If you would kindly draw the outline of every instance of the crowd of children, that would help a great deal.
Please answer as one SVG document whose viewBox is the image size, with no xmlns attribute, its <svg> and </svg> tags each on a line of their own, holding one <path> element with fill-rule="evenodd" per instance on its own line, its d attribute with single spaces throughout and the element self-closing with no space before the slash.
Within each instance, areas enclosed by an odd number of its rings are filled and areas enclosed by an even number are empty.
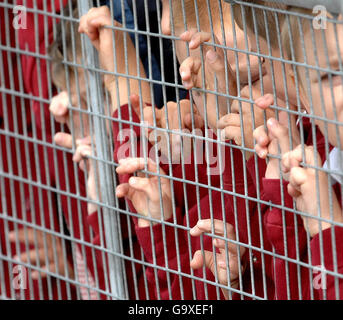
<svg viewBox="0 0 343 320">
<path fill-rule="evenodd" d="M 24 79 L 25 89 L 34 95 L 51 101 L 49 109 L 37 98 L 31 112 L 37 131 L 31 135 L 50 143 L 51 147 L 41 150 L 47 154 L 33 165 L 33 179 L 57 189 L 61 207 L 49 205 L 50 191 L 33 190 L 34 204 L 29 216 L 32 221 L 61 234 L 55 238 L 50 235 L 46 241 L 30 242 L 40 248 L 33 253 L 13 254 L 22 263 L 42 262 L 49 271 L 81 284 L 80 297 L 68 286 L 63 287 L 62 298 L 105 299 L 109 284 L 101 201 L 95 141 L 90 110 L 88 81 L 82 37 L 88 37 L 99 55 L 107 133 L 115 174 L 115 196 L 119 218 L 129 299 L 196 299 L 204 300 L 227 299 L 341 299 L 343 295 L 343 213 L 342 209 L 343 155 L 343 98 L 342 53 L 339 41 L 343 35 L 343 26 L 339 23 L 328 23 L 326 29 L 316 29 L 311 26 L 314 16 L 311 10 L 257 0 L 246 0 L 244 6 L 220 0 L 164 0 L 147 2 L 141 9 L 158 15 L 160 37 L 171 42 L 170 53 L 162 50 L 154 56 L 136 48 L 149 48 L 149 37 L 138 40 L 122 26 L 125 20 L 121 14 L 110 12 L 117 7 L 109 4 L 93 8 L 81 17 L 75 2 L 64 1 L 65 8 L 43 8 L 47 10 L 59 10 L 73 19 L 60 22 L 49 41 L 41 44 L 52 63 L 44 67 L 31 56 L 23 57 L 23 67 L 35 80 Z M 10 235 L 12 243 L 34 237 L 34 231 L 13 230 Z M 125 15 L 134 20 L 133 1 L 125 1 Z M 22 33 L 20 45 L 28 51 L 29 36 Z M 47 84 L 38 90 L 32 83 L 53 83 L 54 93 Z M 65 257 L 55 262 L 52 248 Z M 167 92 L 161 80 L 174 89 Z M 36 230 L 35 237 L 46 239 Z M 172 61 L 162 62 L 167 55 Z M 40 70 L 46 72 L 36 79 Z M 187 96 L 178 89 L 188 90 Z M 146 31 L 151 30 L 145 20 Z M 37 37 L 45 38 L 42 31 Z M 327 19 L 334 19 L 330 12 Z"/>
</svg>

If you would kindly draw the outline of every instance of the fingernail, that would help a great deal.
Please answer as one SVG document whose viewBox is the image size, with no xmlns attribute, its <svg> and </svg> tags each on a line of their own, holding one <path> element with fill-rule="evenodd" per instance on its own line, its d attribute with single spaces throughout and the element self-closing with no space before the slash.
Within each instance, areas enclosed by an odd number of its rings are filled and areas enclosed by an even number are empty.
<svg viewBox="0 0 343 320">
<path fill-rule="evenodd" d="M 182 73 L 181 71 L 181 78 L 183 78 L 187 76 L 187 74 L 184 70 Z"/>
<path fill-rule="evenodd" d="M 212 63 L 215 62 L 218 56 L 216 52 L 212 50 L 209 50 L 207 54 L 208 61 Z"/>
<path fill-rule="evenodd" d="M 260 104 L 264 102 L 265 100 L 265 98 L 263 97 L 261 97 L 255 100 L 255 104 Z"/>
</svg>

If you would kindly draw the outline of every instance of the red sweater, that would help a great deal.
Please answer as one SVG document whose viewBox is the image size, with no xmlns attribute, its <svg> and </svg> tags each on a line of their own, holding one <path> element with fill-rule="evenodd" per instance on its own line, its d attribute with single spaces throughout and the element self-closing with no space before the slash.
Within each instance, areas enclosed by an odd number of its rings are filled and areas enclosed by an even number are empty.
<svg viewBox="0 0 343 320">
<path fill-rule="evenodd" d="M 45 189 L 38 188 L 35 184 L 29 185 L 26 179 L 36 182 L 46 179 L 44 171 L 39 179 L 37 169 L 40 157 L 36 154 L 42 154 L 42 147 L 24 139 L 34 137 L 31 120 L 30 101 L 15 95 L 0 93 L 0 129 L 7 133 L 0 133 L 1 163 L 1 170 L 4 175 L 3 182 L 0 186 L 1 199 L 0 204 L 0 214 L 5 216 L 0 216 L 0 239 L 1 254 L 6 258 L 0 262 L 3 269 L 4 287 L 0 285 L 0 293 L 8 298 L 23 297 L 12 286 L 13 277 L 17 275 L 14 271 L 15 264 L 8 263 L 7 258 L 10 259 L 33 248 L 28 248 L 23 244 L 9 244 L 7 236 L 9 231 L 23 229 L 23 223 L 14 224 L 10 218 L 15 218 L 26 222 L 56 230 L 59 224 L 56 206 L 50 204 L 55 201 L 53 195 Z M 25 299 L 59 299 L 76 297 L 73 288 L 67 289 L 65 283 L 52 278 L 48 280 L 28 280 L 25 284 L 27 289 L 22 291 Z M 20 92 L 20 78 L 16 55 L 5 51 L 2 54 L 2 66 L 3 74 L 0 80 L 1 87 Z M 0 8 L 0 18 L 1 44 L 15 49 L 15 31 L 12 26 L 13 14 L 11 9 Z M 10 136 L 14 133 L 22 137 Z"/>
<path fill-rule="evenodd" d="M 102 290 L 106 290 L 106 285 L 103 258 L 99 259 L 100 254 L 98 249 L 93 248 L 94 233 L 88 223 L 87 204 L 84 175 L 72 161 L 72 154 L 55 149 L 52 143 L 52 139 L 55 133 L 60 131 L 60 126 L 54 123 L 55 129 L 53 130 L 49 108 L 49 102 L 55 91 L 48 77 L 47 63 L 45 59 L 23 54 L 21 60 L 23 72 L 25 92 L 34 97 L 31 101 L 34 118 L 34 138 L 46 142 L 34 151 L 38 155 L 37 175 L 39 179 L 34 177 L 31 179 L 38 180 L 40 184 L 49 188 L 56 188 L 52 196 L 53 202 L 49 202 L 50 207 L 54 207 L 54 213 L 50 212 L 44 207 L 41 212 L 46 212 L 46 222 L 53 217 L 57 219 L 56 228 L 61 228 L 64 220 L 67 226 L 68 232 L 75 240 L 71 244 L 75 258 L 76 248 L 81 252 L 87 268 L 96 280 L 96 287 Z M 53 39 L 53 23 L 59 23 L 57 19 L 39 12 L 34 14 L 27 10 L 27 29 L 19 29 L 18 36 L 20 49 L 42 55 L 46 55 L 46 47 Z M 27 8 L 35 8 L 44 12 L 54 12 L 59 13 L 61 4 L 65 5 L 68 1 L 57 0 L 53 1 L 33 0 L 24 1 L 20 0 L 17 5 L 24 3 Z"/>
<path fill-rule="evenodd" d="M 222 175 L 225 190 L 235 192 L 238 196 L 222 193 L 220 189 L 220 174 L 210 176 L 211 186 L 219 189 L 209 191 L 208 186 L 207 163 L 195 165 L 193 160 L 184 165 L 184 170 L 186 182 L 177 181 L 183 177 L 181 164 L 175 164 L 170 167 L 162 163 L 160 167 L 174 178 L 175 204 L 174 216 L 166 223 L 175 223 L 176 227 L 162 223 L 152 226 L 152 234 L 150 228 L 140 228 L 137 224 L 137 217 L 133 218 L 136 228 L 137 236 L 147 261 L 158 268 L 149 265 L 146 272 L 149 286 L 154 287 L 156 299 L 214 299 L 223 298 L 220 289 L 217 294 L 216 287 L 212 284 L 215 280 L 210 270 L 203 275 L 202 270 L 193 272 L 190 269 L 190 261 L 195 251 L 200 249 L 202 242 L 204 250 L 212 250 L 212 238 L 208 236 L 191 238 L 188 229 L 193 227 L 199 219 L 211 218 L 225 220 L 233 225 L 237 225 L 239 241 L 260 247 L 257 208 L 255 201 L 245 200 L 244 195 L 255 198 L 255 185 L 248 171 L 245 184 L 242 154 L 238 149 L 232 148 L 233 159 L 229 148 L 225 148 L 223 162 L 225 169 Z M 137 139 L 137 145 L 136 156 L 144 156 L 141 152 L 140 130 L 139 126 L 129 125 L 125 121 L 136 123 L 140 122 L 134 111 L 130 111 L 128 105 L 124 105 L 112 116 L 116 119 L 113 123 L 113 130 L 115 145 L 114 159 L 136 155 L 130 148 L 132 140 L 129 133 L 133 130 Z M 252 268 L 243 276 L 243 291 L 263 295 L 261 291 L 262 271 L 259 259 L 253 259 L 257 262 L 251 264 Z M 199 188 L 199 194 L 197 198 L 197 189 L 194 185 L 197 169 L 198 183 L 203 184 Z M 128 136 L 122 140 L 118 139 L 122 119 L 121 128 Z M 121 183 L 127 182 L 130 176 L 118 176 Z M 273 289 L 269 284 L 271 280 L 267 279 L 268 291 Z M 248 237 L 248 222 L 249 220 L 251 238 Z M 200 277 L 201 280 L 192 280 L 192 276 Z M 258 252 L 253 251 L 251 255 L 259 256 Z M 231 170 L 232 162 L 235 169 L 233 174 Z M 131 211 L 135 212 L 134 207 L 130 204 Z M 146 150 L 150 151 L 151 145 L 148 145 Z M 250 275 L 253 275 L 255 280 L 251 281 Z M 256 286 L 253 292 L 251 283 Z M 167 272 L 161 268 L 168 267 Z M 236 218 L 234 212 L 238 212 Z"/>
<path fill-rule="evenodd" d="M 274 259 L 273 275 L 275 283 L 275 299 L 324 299 L 326 293 L 326 299 L 331 299 L 342 298 L 343 294 L 343 283 L 341 278 L 326 275 L 326 291 L 320 288 L 320 278 L 324 279 L 325 275 L 314 269 L 312 276 L 310 273 L 311 266 L 321 267 L 322 265 L 328 271 L 334 271 L 334 257 L 332 245 L 332 229 L 328 229 L 322 232 L 323 254 L 323 263 L 321 262 L 320 243 L 320 237 L 317 235 L 310 239 L 307 235 L 301 217 L 286 209 L 294 209 L 293 200 L 287 191 L 287 181 L 280 185 L 280 180 L 263 179 L 264 201 L 269 201 L 274 205 L 282 205 L 285 209 L 283 210 L 272 206 L 265 216 L 266 233 L 276 255 Z M 342 273 L 343 269 L 343 228 L 335 227 L 335 240 L 337 259 L 337 268 L 336 272 Z M 325 139 L 317 129 L 316 138 L 316 143 L 317 149 L 323 161 L 325 160 Z M 303 125 L 309 134 L 306 140 L 306 145 L 313 145 L 314 139 L 313 140 L 310 124 Z M 338 282 L 339 297 L 335 294 L 335 277 Z M 294 261 L 299 260 L 301 263 Z"/>
</svg>

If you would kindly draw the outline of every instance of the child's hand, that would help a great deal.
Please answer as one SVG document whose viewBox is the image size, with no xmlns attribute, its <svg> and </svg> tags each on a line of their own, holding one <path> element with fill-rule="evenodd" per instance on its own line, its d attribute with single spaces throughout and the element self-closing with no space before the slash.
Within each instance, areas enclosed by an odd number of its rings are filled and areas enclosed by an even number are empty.
<svg viewBox="0 0 343 320">
<path fill-rule="evenodd" d="M 301 165 L 302 162 L 312 167 L 322 167 L 320 155 L 315 152 L 313 147 L 299 145 L 298 147 L 284 155 L 282 161 L 284 171 L 289 174 L 288 192 L 296 201 L 297 209 L 302 212 L 309 214 L 314 217 L 319 217 L 342 223 L 343 219 L 342 211 L 334 191 L 329 185 L 328 176 L 325 172 Z M 329 229 L 333 224 L 323 221 L 321 223 L 318 219 L 302 216 L 305 228 L 313 238 L 321 230 Z M 330 213 L 330 205 L 332 202 L 332 217 Z M 331 188 L 331 200 L 330 202 L 329 189 Z M 302 158 L 304 154 L 306 159 Z M 320 207 L 317 206 L 319 201 Z M 319 194 L 319 200 L 317 196 Z"/>
<path fill-rule="evenodd" d="M 225 60 L 224 50 L 218 48 L 214 49 L 208 45 L 202 47 L 203 43 L 211 41 L 211 34 L 197 31 L 193 29 L 181 35 L 181 39 L 189 43 L 189 47 L 191 51 L 191 56 L 186 59 L 180 66 L 180 73 L 184 86 L 189 90 L 193 88 L 200 88 L 215 92 L 222 94 L 229 94 L 233 96 L 237 96 L 237 87 L 234 74 L 229 64 Z M 224 96 L 208 93 L 207 96 L 207 112 L 208 125 L 213 129 L 217 129 L 217 112 L 216 107 L 218 103 L 218 119 L 227 113 L 228 106 L 232 101 Z M 194 101 L 197 106 L 198 110 L 205 119 L 203 106 L 204 102 L 203 95 L 195 91 L 193 94 Z M 203 83 L 201 57 L 201 53 L 200 49 L 202 49 L 205 64 L 204 68 L 205 76 L 205 88 L 203 88 Z M 227 65 L 227 78 L 225 71 L 225 65 Z"/>
<path fill-rule="evenodd" d="M 139 76 L 145 79 L 146 75 L 142 64 L 139 60 L 139 64 L 137 67 L 136 50 L 128 33 L 120 30 L 115 30 L 108 28 L 112 26 L 121 27 L 120 23 L 112 20 L 110 9 L 106 6 L 96 8 L 92 8 L 87 14 L 80 18 L 79 32 L 84 33 L 89 37 L 93 44 L 98 51 L 100 60 L 101 67 L 107 71 L 112 72 L 116 72 L 120 74 L 128 74 L 132 76 Z M 141 82 L 141 87 L 142 91 L 140 91 L 139 81 L 134 79 L 128 79 L 122 76 L 117 76 L 106 74 L 104 77 L 104 82 L 106 89 L 110 92 L 114 109 L 122 105 L 128 103 L 129 96 L 129 92 L 139 94 L 141 93 L 145 102 L 150 102 L 150 89 L 149 85 L 146 81 Z M 119 91 L 117 89 L 116 80 L 118 80 Z M 129 81 L 130 88 L 126 85 Z M 119 106 L 118 105 L 118 97 L 119 99 Z M 114 47 L 116 51 L 114 52 Z"/>
<path fill-rule="evenodd" d="M 163 219 L 166 221 L 172 217 L 172 206 L 170 182 L 167 178 L 160 178 L 154 175 L 146 177 L 146 174 L 140 173 L 147 165 L 147 171 L 153 173 L 158 173 L 158 166 L 150 159 L 145 160 L 144 158 L 127 158 L 125 159 L 119 160 L 119 165 L 115 171 L 120 175 L 131 175 L 137 172 L 137 177 L 131 177 L 127 183 L 122 184 L 117 187 L 116 192 L 117 197 L 121 198 L 125 197 L 131 201 L 136 211 L 144 217 L 150 217 L 156 219 L 161 219 L 161 203 L 163 206 Z M 139 227 L 145 227 L 149 226 L 149 221 L 143 218 L 138 220 Z M 164 171 L 160 167 L 160 174 L 165 175 Z M 159 182 L 160 182 L 161 193 L 162 199 L 160 199 Z"/>
<path fill-rule="evenodd" d="M 291 129 L 289 128 L 287 112 L 279 112 L 279 121 L 274 118 L 268 118 L 267 125 L 268 133 L 264 125 L 262 125 L 254 130 L 253 136 L 256 141 L 255 151 L 260 158 L 265 159 L 270 156 L 266 172 L 265 177 L 271 179 L 280 179 L 279 159 L 275 156 L 281 156 L 290 151 L 291 147 L 300 144 L 300 135 L 296 125 L 296 120 L 294 116 L 290 115 Z M 255 101 L 255 104 L 262 109 L 267 109 L 274 104 L 274 99 L 272 95 L 268 94 Z M 289 177 L 286 173 L 282 177 L 288 181 Z M 278 100 L 278 104 L 282 103 Z"/>
<path fill-rule="evenodd" d="M 69 112 L 68 107 L 70 103 L 69 100 L 68 92 L 64 91 L 62 91 L 57 95 L 52 98 L 49 108 L 49 110 L 53 116 L 56 122 L 57 122 L 61 124 L 69 124 Z"/>
<path fill-rule="evenodd" d="M 84 136 L 89 134 L 89 121 L 88 116 L 84 113 L 80 113 L 77 111 L 72 111 L 72 117 L 70 117 L 69 108 L 70 105 L 77 106 L 80 104 L 80 109 L 85 110 L 87 109 L 87 104 L 83 102 L 82 97 L 78 98 L 75 94 L 68 95 L 68 92 L 62 90 L 59 94 L 52 98 L 49 109 L 54 118 L 58 123 L 67 125 L 69 131 L 73 131 L 73 135 L 75 139 L 79 139 Z M 61 141 L 60 145 L 68 148 L 68 144 L 64 145 L 65 141 Z M 70 142 L 70 138 L 66 141 Z"/>
<path fill-rule="evenodd" d="M 182 132 L 186 129 L 188 134 L 189 133 L 193 132 L 193 129 L 202 129 L 204 125 L 202 117 L 200 116 L 195 108 L 193 109 L 194 123 L 195 128 L 192 128 L 192 108 L 189 100 L 181 100 L 179 104 L 173 102 L 169 102 L 161 109 L 154 108 L 145 104 L 143 107 L 143 116 L 141 113 L 139 98 L 136 94 L 135 96 L 131 96 L 131 103 L 136 113 L 139 117 L 144 116 L 141 120 L 150 126 Z M 169 145 L 170 144 L 172 164 L 178 161 L 180 161 L 181 153 L 186 160 L 189 157 L 192 151 L 192 143 L 188 137 L 175 133 L 169 133 L 169 143 L 168 140 L 167 132 L 156 129 L 156 130 L 149 128 L 144 132 L 149 142 L 153 145 L 157 144 L 158 149 L 163 155 L 169 159 Z M 181 137 L 183 137 L 183 150 L 181 150 Z M 154 121 L 154 112 L 155 114 L 156 124 Z M 167 114 L 168 116 L 168 125 L 167 122 Z"/>
<path fill-rule="evenodd" d="M 244 130 L 244 147 L 254 150 L 254 140 L 253 133 L 254 129 L 264 124 L 264 111 L 255 105 L 252 107 L 250 103 L 245 102 L 241 102 L 241 106 L 238 100 L 235 100 L 231 106 L 231 112 L 220 119 L 218 123 L 218 128 L 222 129 L 221 134 L 221 140 L 233 140 L 237 146 L 243 146 L 242 131 Z M 250 91 L 249 87 L 245 87 L 241 92 L 241 97 L 243 98 L 250 99 Z M 252 91 L 253 99 L 260 95 L 260 91 L 254 87 L 251 87 Z M 270 118 L 274 113 L 272 109 L 266 109 L 266 119 Z M 248 160 L 254 153 L 246 151 L 246 160 Z M 243 123 L 243 130 L 241 127 L 241 123 Z"/>
<path fill-rule="evenodd" d="M 94 161 L 91 159 L 87 159 L 87 157 L 91 157 L 93 154 L 92 145 L 90 136 L 76 141 L 77 148 L 75 152 L 73 157 L 73 161 L 79 164 L 80 169 L 87 173 L 87 197 L 92 200 L 97 201 L 97 200 L 102 201 L 97 196 L 98 194 L 96 186 L 96 180 L 95 178 L 96 170 Z M 97 209 L 97 205 L 92 203 L 88 203 L 87 207 L 88 211 L 88 215 L 94 213 Z"/>
<path fill-rule="evenodd" d="M 40 268 L 42 269 L 61 276 L 66 276 L 67 271 L 70 279 L 74 279 L 74 272 L 68 261 L 63 258 L 64 250 L 61 239 L 48 233 L 45 233 L 41 231 L 30 228 L 25 229 L 19 229 L 18 232 L 12 230 L 9 234 L 9 240 L 13 243 L 21 243 L 24 245 L 32 246 L 35 248 L 23 252 L 18 256 L 13 258 L 20 263 L 28 263 L 34 266 L 38 266 L 38 261 L 40 264 Z M 46 278 L 47 274 L 42 271 L 34 270 L 31 274 L 33 280 L 38 280 L 39 277 Z"/>
<path fill-rule="evenodd" d="M 191 268 L 196 269 L 202 268 L 204 265 L 211 270 L 211 271 L 215 276 L 215 270 L 217 270 L 218 279 L 220 284 L 227 286 L 229 281 L 232 288 L 239 289 L 239 280 L 240 268 L 244 274 L 246 263 L 241 264 L 243 256 L 246 250 L 244 247 L 239 247 L 233 243 L 227 242 L 221 239 L 214 239 L 213 244 L 215 248 L 219 249 L 219 253 L 216 253 L 216 262 L 214 258 L 213 252 L 208 251 L 204 251 L 204 257 L 201 251 L 196 251 L 191 262 Z M 212 222 L 209 220 L 199 220 L 196 226 L 189 231 L 192 236 L 200 236 L 205 233 L 212 233 Z M 220 220 L 214 220 L 214 231 L 216 235 L 224 237 L 225 235 L 224 223 Z M 236 235 L 233 226 L 229 224 L 226 224 L 227 237 L 231 240 L 236 240 Z M 228 299 L 229 295 L 227 290 L 222 290 L 226 299 Z M 230 278 L 229 280 L 227 271 L 229 270 Z M 228 258 L 229 265 L 228 267 L 226 262 Z M 226 253 L 226 242 L 228 251 Z"/>
</svg>

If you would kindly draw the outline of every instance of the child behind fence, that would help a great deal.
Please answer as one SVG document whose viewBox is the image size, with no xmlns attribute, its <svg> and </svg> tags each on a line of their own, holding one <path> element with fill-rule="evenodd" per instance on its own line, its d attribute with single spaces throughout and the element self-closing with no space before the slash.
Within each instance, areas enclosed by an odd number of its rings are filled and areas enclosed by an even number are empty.
<svg viewBox="0 0 343 320">
<path fill-rule="evenodd" d="M 315 178 L 315 169 L 299 166 L 302 161 L 315 167 L 321 166 L 321 161 L 325 160 L 327 141 L 340 146 L 342 135 L 337 136 L 333 125 L 329 125 L 328 131 L 324 130 L 323 121 L 316 121 L 321 132 L 310 123 L 307 117 L 298 117 L 300 126 L 287 126 L 293 117 L 279 111 L 278 120 L 271 118 L 267 121 L 268 134 L 263 126 L 256 129 L 254 133 L 257 154 L 263 159 L 270 155 L 279 155 L 278 148 L 281 150 L 283 173 L 280 177 L 279 159 L 270 157 L 263 182 L 263 200 L 273 203 L 270 211 L 266 211 L 264 219 L 265 235 L 276 253 L 283 257 L 274 257 L 273 275 L 275 286 L 275 299 L 311 299 L 335 299 L 337 291 L 341 296 L 340 278 L 325 274 L 326 270 L 339 272 L 342 264 L 341 236 L 342 228 L 331 223 L 332 219 L 336 223 L 342 221 L 342 210 L 334 192 L 329 191 L 328 176 L 322 172 L 318 172 L 319 184 Z M 277 90 L 277 96 L 282 98 L 286 96 L 292 102 L 296 96 L 295 82 L 299 84 L 302 106 L 308 113 L 318 116 L 326 115 L 329 119 L 334 119 L 333 104 L 336 103 L 338 122 L 341 102 L 341 81 L 337 75 L 333 82 L 335 87 L 330 86 L 329 75 L 323 75 L 324 88 L 323 93 L 325 100 L 329 102 L 325 108 L 325 112 L 319 107 L 320 93 L 314 72 L 310 71 L 311 77 L 312 100 L 317 102 L 311 111 L 308 95 L 304 89 L 306 85 L 305 67 L 296 67 L 298 77 L 295 76 L 292 68 L 286 69 L 286 81 L 292 86 L 287 86 L 288 90 Z M 266 15 L 268 24 L 266 29 L 263 21 L 259 16 L 264 13 L 258 9 L 253 10 L 249 7 L 245 7 L 245 20 L 247 24 L 249 37 L 255 37 L 254 16 L 257 22 L 257 29 L 262 40 L 267 39 L 265 30 L 268 30 L 273 49 L 278 48 L 278 41 L 281 37 L 277 33 L 273 20 L 275 16 L 267 6 Z M 294 42 L 288 33 L 289 26 L 283 15 L 279 15 L 279 30 L 282 30 L 282 45 L 288 58 L 293 57 L 291 48 L 295 48 L 296 62 L 304 62 L 299 56 L 301 45 L 297 18 L 289 18 Z M 331 59 L 337 59 L 337 40 L 334 36 L 334 26 L 326 30 L 329 50 L 332 54 Z M 316 219 L 302 215 L 293 215 L 293 198 L 296 202 L 296 210 L 315 216 L 320 209 L 322 217 L 328 219 L 320 224 Z M 259 105 L 264 108 L 274 104 L 274 100 L 267 96 L 255 101 Z M 325 53 L 324 46 L 318 46 L 318 55 L 321 65 L 325 64 Z M 238 24 L 242 26 L 242 13 L 239 6 L 235 6 L 235 18 Z M 340 152 L 337 147 L 329 154 L 333 164 L 337 162 Z M 275 85 L 280 88 L 283 81 L 282 74 L 275 73 Z M 311 48 L 311 36 L 306 36 L 306 52 L 314 52 Z M 307 63 L 315 65 L 314 54 L 308 54 Z M 319 190 L 320 207 L 313 200 L 313 196 Z M 273 9 L 293 9 L 282 5 L 273 5 Z M 319 269 L 321 281 L 325 281 L 325 286 L 317 284 Z M 320 41 L 320 30 L 315 32 L 315 41 Z M 312 29 L 303 24 L 305 35 Z M 290 208 L 284 212 L 275 205 Z M 295 260 L 309 264 L 305 266 L 299 265 Z M 267 4 L 261 1 L 249 1 L 258 4 Z M 291 151 L 301 140 L 302 145 Z M 330 62 L 330 67 L 335 67 L 335 64 Z M 339 285 L 335 287 L 335 277 Z M 333 89 L 334 95 L 329 95 Z M 307 159 L 302 159 L 303 153 Z M 321 254 L 321 244 L 324 250 Z M 336 241 L 332 237 L 336 234 Z M 335 244 L 336 251 L 332 251 Z M 311 15 L 310 10 L 305 12 Z M 339 166 L 336 170 L 340 172 Z M 332 206 L 332 211 L 328 209 Z"/>
<path fill-rule="evenodd" d="M 336 22 L 333 14 L 327 13 L 326 18 L 334 20 L 327 22 L 325 28 L 314 28 L 313 14 L 311 10 L 293 8 L 287 8 L 291 13 L 289 20 L 289 24 L 285 22 L 282 32 L 282 41 L 287 58 L 298 63 L 303 63 L 316 68 L 306 67 L 296 67 L 290 75 L 299 85 L 299 96 L 304 107 L 312 122 L 319 128 L 325 139 L 325 149 L 329 145 L 329 150 L 321 151 L 318 142 L 313 147 L 302 144 L 293 150 L 284 154 L 282 159 L 283 173 L 287 175 L 289 182 L 287 190 L 295 201 L 297 210 L 304 214 L 302 218 L 304 227 L 311 239 L 308 245 L 311 251 L 311 257 L 308 261 L 309 268 L 313 268 L 312 281 L 303 286 L 302 291 L 304 299 L 310 298 L 312 293 L 315 299 L 341 299 L 343 295 L 343 228 L 342 193 L 343 155 L 342 151 L 343 141 L 343 84 L 340 65 L 343 55 L 340 41 L 343 35 L 342 15 L 336 16 Z M 309 19 L 303 18 L 299 26 L 297 13 L 308 15 Z M 323 71 L 319 72 L 315 69 L 322 67 Z M 315 194 L 316 201 L 312 201 Z M 315 290 L 311 292 L 312 285 Z M 327 274 L 331 272 L 336 274 Z"/>
<path fill-rule="evenodd" d="M 53 82 L 62 92 L 51 101 L 50 110 L 59 123 L 65 123 L 72 129 L 72 137 L 62 136 L 60 132 L 55 138 L 69 139 L 76 140 L 76 148 L 73 160 L 80 163 L 80 168 L 87 173 L 87 197 L 91 200 L 87 206 L 87 215 L 84 226 L 91 226 L 93 230 L 93 235 L 89 240 L 93 245 L 104 246 L 105 240 L 101 235 L 105 234 L 101 229 L 103 225 L 103 220 L 98 214 L 99 207 L 91 202 L 92 201 L 101 201 L 101 197 L 98 196 L 99 184 L 97 173 L 97 166 L 91 158 L 85 163 L 86 157 L 94 155 L 94 134 L 90 131 L 92 119 L 87 115 L 89 91 L 86 74 L 83 68 L 68 67 L 63 64 L 64 58 L 81 65 L 85 64 L 78 22 L 65 22 L 64 29 L 61 22 L 58 28 L 60 32 L 49 50 L 52 61 Z M 96 286 L 95 277 L 98 277 L 100 289 L 106 290 L 106 284 L 109 280 L 106 275 L 108 267 L 100 250 L 95 250 L 96 262 L 95 270 L 90 249 L 86 248 L 86 254 L 84 258 L 80 249 L 77 257 L 79 280 L 82 285 L 86 285 L 88 281 L 91 286 Z M 126 269 L 130 299 L 144 299 L 149 297 L 149 293 L 145 288 L 143 281 L 141 265 L 127 262 Z M 104 90 L 108 90 L 112 94 L 107 104 L 106 94 L 104 95 L 105 113 L 110 113 L 117 109 L 116 103 L 128 97 L 126 80 L 119 82 L 119 92 L 115 88 L 115 79 L 111 76 L 104 76 Z M 126 219 L 121 218 L 121 229 L 125 254 L 139 260 L 142 259 L 134 230 L 127 223 Z M 117 55 L 123 55 L 123 38 L 121 33 L 116 32 Z M 134 50 L 131 43 L 130 52 L 134 54 L 134 59 L 130 60 L 131 71 L 136 73 L 137 69 L 134 66 L 136 62 Z M 76 108 L 80 108 L 80 113 L 76 110 L 72 112 L 72 117 L 69 116 L 69 103 Z M 129 88 L 138 93 L 138 87 L 133 80 Z M 73 11 L 73 17 L 78 18 L 78 9 Z M 85 179 L 82 174 L 79 182 L 85 184 Z M 91 298 L 96 299 L 97 295 L 91 290 Z M 87 291 L 83 290 L 83 298 L 87 300 Z M 123 203 L 119 201 L 120 208 L 124 210 Z M 144 98 L 149 101 L 149 92 Z M 105 9 L 108 15 L 109 11 L 103 7 L 97 10 Z M 119 73 L 125 73 L 124 70 L 118 70 Z M 108 26 L 112 23 L 107 18 Z M 72 147 L 64 141 L 65 146 Z M 62 34 L 62 27 L 66 32 Z M 65 42 L 65 51 L 62 47 Z M 109 31 L 111 39 L 113 34 Z M 110 19 L 110 14 L 105 17 Z"/>
<path fill-rule="evenodd" d="M 252 232 L 250 241 L 246 225 L 249 218 L 251 224 L 257 226 L 257 214 L 254 203 L 245 201 L 242 195 L 246 193 L 251 196 L 255 196 L 254 184 L 249 182 L 251 178 L 249 172 L 244 183 L 242 153 L 236 149 L 225 148 L 225 157 L 223 161 L 224 170 L 223 175 L 224 185 L 227 190 L 231 190 L 234 185 L 237 196 L 236 203 L 231 196 L 222 196 L 221 192 L 215 191 L 209 192 L 207 187 L 195 188 L 193 184 L 174 182 L 174 190 L 167 178 L 162 177 L 169 174 L 205 185 L 210 181 L 212 186 L 220 186 L 220 173 L 207 177 L 208 164 L 195 163 L 193 158 L 190 166 L 185 163 L 185 173 L 182 172 L 182 166 L 178 164 L 170 167 L 161 164 L 160 169 L 152 159 L 131 158 L 127 159 L 132 153 L 130 138 L 134 132 L 134 140 L 142 144 L 143 137 L 139 129 L 134 125 L 127 125 L 122 123 L 122 129 L 128 130 L 126 139 L 115 146 L 115 159 L 119 161 L 118 173 L 120 177 L 121 184 L 117 189 L 117 197 L 126 196 L 134 206 L 130 208 L 144 216 L 150 216 L 158 220 L 153 222 L 151 234 L 150 222 L 142 217 L 134 220 L 139 241 L 149 262 L 188 274 L 192 273 L 189 262 L 190 256 L 203 247 L 207 250 L 212 250 L 212 238 L 204 236 L 204 242 L 198 237 L 191 238 L 180 229 L 157 222 L 163 220 L 168 223 L 177 223 L 188 228 L 195 225 L 199 217 L 199 212 L 203 219 L 210 219 L 212 214 L 219 219 L 224 219 L 234 225 L 240 233 L 237 237 L 243 242 L 251 241 L 256 246 L 260 245 L 258 232 Z M 181 277 L 172 272 L 168 274 L 164 271 L 148 267 L 147 276 L 150 286 L 156 289 L 155 298 L 194 298 L 192 282 L 188 277 Z M 243 280 L 242 290 L 263 296 L 263 290 L 272 290 L 273 287 L 263 288 L 261 263 L 257 257 L 260 253 L 247 251 L 244 257 L 243 267 L 251 268 L 253 262 L 248 260 L 254 254 L 254 272 L 247 272 Z M 196 297 L 214 299 L 219 297 L 215 286 L 205 284 L 200 280 L 195 282 Z M 114 118 L 129 120 L 135 123 L 140 121 L 128 105 L 122 105 L 119 110 L 121 114 L 114 113 Z M 149 171 L 162 174 L 161 181 L 162 193 L 160 199 L 157 177 L 148 178 L 139 173 L 135 178 L 132 174 L 145 168 Z M 187 54 L 185 43 L 177 41 L 176 52 L 180 63 L 186 58 Z M 89 35 L 93 33 L 94 24 L 90 26 L 92 20 L 89 15 L 82 19 L 80 30 L 86 30 Z M 199 277 L 214 280 L 211 271 L 207 270 L 205 275 L 200 269 L 194 272 Z M 114 120 L 114 137 L 116 142 L 121 133 L 118 123 Z M 164 16 L 168 16 L 169 1 L 163 1 Z M 206 119 L 206 112 L 212 116 L 210 109 L 216 105 L 209 105 L 202 115 Z M 235 166 L 235 177 L 233 178 L 231 170 L 231 160 Z M 236 237 L 235 232 L 231 226 L 230 231 L 230 237 Z M 211 120 L 210 126 L 216 129 L 216 122 Z M 194 17 L 189 26 L 196 27 Z M 176 34 L 181 34 L 185 30 L 183 26 Z M 194 171 L 194 164 L 197 164 L 197 177 Z M 231 288 L 237 288 L 237 279 Z M 105 40 L 99 33 L 100 42 Z M 160 210 L 163 206 L 163 218 Z M 208 30 L 209 26 L 202 20 Z M 248 219 L 245 209 L 249 211 Z M 237 207 L 239 212 L 235 218 Z M 199 114 L 201 108 L 197 105 Z M 239 270 L 235 276 L 239 277 Z M 255 277 L 252 282 L 250 276 Z M 247 182 L 247 190 L 244 189 Z M 161 23 L 166 26 L 165 21 Z M 193 6 L 193 16 L 195 11 Z M 212 113 L 217 112 L 213 109 Z M 102 20 L 105 23 L 104 16 Z"/>
</svg>

